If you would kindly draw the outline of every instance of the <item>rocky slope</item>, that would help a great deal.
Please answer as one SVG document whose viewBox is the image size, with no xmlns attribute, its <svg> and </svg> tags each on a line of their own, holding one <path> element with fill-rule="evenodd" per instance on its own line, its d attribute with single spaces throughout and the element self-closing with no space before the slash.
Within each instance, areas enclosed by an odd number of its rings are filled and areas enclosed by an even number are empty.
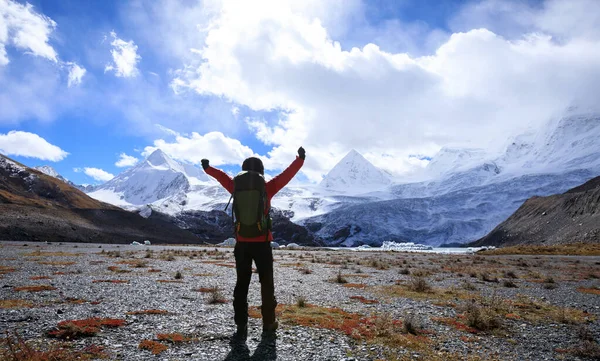
<svg viewBox="0 0 600 361">
<path fill-rule="evenodd" d="M 565 193 L 546 197 L 534 197 L 527 200 L 517 211 L 488 234 L 473 244 L 475 246 L 491 245 L 496 246 L 507 246 L 525 244 L 537 244 L 552 245 L 568 243 L 587 242 L 600 243 L 600 177 L 596 177 L 582 185 L 574 188 Z"/>
<path fill-rule="evenodd" d="M 118 243 L 147 240 L 164 243 L 198 243 L 199 239 L 192 234 L 168 222 L 160 220 L 148 220 L 136 214 L 91 198 L 81 191 L 58 179 L 18 163 L 0 154 L 0 239 L 31 241 L 68 241 Z"/>
</svg>

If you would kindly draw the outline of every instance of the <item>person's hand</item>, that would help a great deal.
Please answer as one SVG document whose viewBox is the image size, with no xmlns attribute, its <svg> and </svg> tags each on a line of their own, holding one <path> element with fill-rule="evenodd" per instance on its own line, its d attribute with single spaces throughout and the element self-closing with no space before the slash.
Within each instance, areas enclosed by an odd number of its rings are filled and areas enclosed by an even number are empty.
<svg viewBox="0 0 600 361">
<path fill-rule="evenodd" d="M 201 161 L 202 167 L 205 171 L 209 166 L 209 160 L 207 159 L 202 159 Z"/>
<path fill-rule="evenodd" d="M 298 155 L 300 158 L 304 160 L 305 158 L 305 153 L 306 155 L 304 148 L 301 146 L 298 150 Z"/>
</svg>

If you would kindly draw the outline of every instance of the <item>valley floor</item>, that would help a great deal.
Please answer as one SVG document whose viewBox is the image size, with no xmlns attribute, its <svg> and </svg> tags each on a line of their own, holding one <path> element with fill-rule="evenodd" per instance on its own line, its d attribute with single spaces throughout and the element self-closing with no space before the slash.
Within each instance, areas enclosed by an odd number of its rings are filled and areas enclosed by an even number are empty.
<svg viewBox="0 0 600 361">
<path fill-rule="evenodd" d="M 600 355 L 600 257 L 571 256 L 449 255 L 388 252 L 360 252 L 340 250 L 274 250 L 276 291 L 280 327 L 275 338 L 261 334 L 261 319 L 251 318 L 247 342 L 231 342 L 234 326 L 231 299 L 236 278 L 232 248 L 157 246 L 0 242 L 0 360 L 36 360 L 58 355 L 60 360 L 90 359 L 141 360 L 153 359 L 170 360 L 561 360 L 599 359 Z M 250 288 L 251 317 L 259 317 L 260 288 L 256 274 Z"/>
</svg>

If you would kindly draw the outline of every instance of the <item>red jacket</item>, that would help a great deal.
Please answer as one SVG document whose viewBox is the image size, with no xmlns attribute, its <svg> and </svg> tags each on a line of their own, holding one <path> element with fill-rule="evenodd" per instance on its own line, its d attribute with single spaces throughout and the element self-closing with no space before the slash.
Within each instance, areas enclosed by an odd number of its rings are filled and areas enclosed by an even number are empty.
<svg viewBox="0 0 600 361">
<path fill-rule="evenodd" d="M 297 157 L 283 172 L 266 183 L 267 205 L 267 209 L 270 209 L 271 198 L 280 191 L 284 186 L 288 184 L 301 168 L 305 160 Z M 234 189 L 234 183 L 232 178 L 225 172 L 210 166 L 204 170 L 209 175 L 216 179 L 229 193 L 233 193 Z M 251 238 L 240 237 L 238 234 L 237 241 L 242 242 L 264 242 L 265 238 L 262 236 Z M 271 231 L 269 231 L 269 241 L 273 241 L 273 237 Z"/>
</svg>

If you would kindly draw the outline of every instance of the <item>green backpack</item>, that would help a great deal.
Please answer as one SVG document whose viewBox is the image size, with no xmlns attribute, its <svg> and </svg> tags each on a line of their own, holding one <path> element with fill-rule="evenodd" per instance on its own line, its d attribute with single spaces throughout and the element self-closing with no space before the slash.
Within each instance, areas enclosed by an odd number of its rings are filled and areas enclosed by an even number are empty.
<svg viewBox="0 0 600 361">
<path fill-rule="evenodd" d="M 261 236 L 265 236 L 265 240 L 268 241 L 268 235 L 271 228 L 271 221 L 269 213 L 265 179 L 260 173 L 252 171 L 243 171 L 234 177 L 234 191 L 232 195 L 233 201 L 233 219 L 235 230 L 237 235 L 247 238 L 252 238 Z"/>
</svg>

